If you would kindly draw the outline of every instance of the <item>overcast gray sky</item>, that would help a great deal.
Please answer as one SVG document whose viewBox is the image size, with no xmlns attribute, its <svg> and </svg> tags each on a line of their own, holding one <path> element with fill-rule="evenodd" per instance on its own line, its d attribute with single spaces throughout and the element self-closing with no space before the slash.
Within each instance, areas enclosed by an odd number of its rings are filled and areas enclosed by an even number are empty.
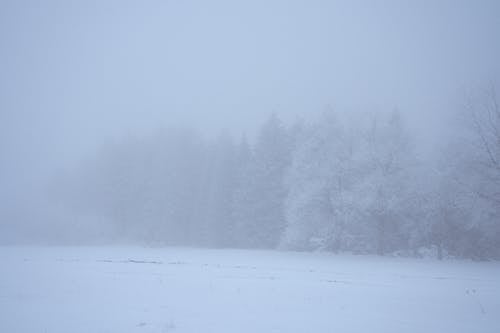
<svg viewBox="0 0 500 333">
<path fill-rule="evenodd" d="M 44 176 L 67 162 L 80 158 L 108 138 L 130 133 L 145 133 L 161 127 L 189 124 L 206 133 L 213 133 L 225 128 L 237 133 L 245 131 L 251 135 L 271 111 L 288 121 L 297 116 L 317 112 L 329 104 L 340 110 L 364 108 L 378 110 L 397 108 L 414 120 L 419 130 L 427 129 L 431 138 L 447 123 L 443 119 L 457 101 L 460 90 L 500 78 L 500 1 L 274 1 L 270 0 L 234 1 L 8 1 L 2 0 L 0 4 L 0 144 L 2 163 L 0 176 L 4 206 L 15 201 L 14 190 L 23 198 L 27 189 L 43 183 Z"/>
</svg>

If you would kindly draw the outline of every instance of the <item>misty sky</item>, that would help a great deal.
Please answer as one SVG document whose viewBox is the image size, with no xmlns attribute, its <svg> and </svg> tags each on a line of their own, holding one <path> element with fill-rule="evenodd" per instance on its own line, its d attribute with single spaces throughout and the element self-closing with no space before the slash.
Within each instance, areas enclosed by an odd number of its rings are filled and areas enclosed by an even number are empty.
<svg viewBox="0 0 500 333">
<path fill-rule="evenodd" d="M 4 207 L 27 195 L 26 191 L 43 183 L 46 175 L 94 150 L 107 139 L 132 133 L 147 133 L 161 127 L 191 126 L 211 135 L 225 128 L 238 135 L 244 131 L 252 135 L 259 124 L 273 111 L 289 122 L 297 116 L 320 111 L 328 104 L 340 110 L 360 109 L 386 110 L 397 107 L 417 122 L 415 128 L 433 138 L 446 124 L 446 116 L 457 104 L 461 90 L 500 79 L 500 2 L 495 1 L 147 1 L 0 1 L 0 108 L 1 194 Z"/>
</svg>

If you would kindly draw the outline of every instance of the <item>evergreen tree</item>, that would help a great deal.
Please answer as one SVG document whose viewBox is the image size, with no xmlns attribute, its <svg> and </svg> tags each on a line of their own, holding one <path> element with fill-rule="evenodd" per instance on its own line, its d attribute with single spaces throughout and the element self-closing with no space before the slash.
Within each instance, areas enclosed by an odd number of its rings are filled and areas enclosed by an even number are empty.
<svg viewBox="0 0 500 333">
<path fill-rule="evenodd" d="M 251 230 L 249 236 L 251 239 L 251 243 L 258 247 L 272 248 L 277 246 L 280 237 L 285 227 L 285 221 L 283 205 L 287 192 L 284 183 L 284 177 L 285 171 L 290 162 L 290 140 L 286 129 L 274 113 L 263 126 L 261 129 L 255 146 L 253 166 L 251 167 L 252 175 L 251 174 L 252 182 L 249 189 L 248 199 L 253 211 L 253 226 L 248 226 Z"/>
</svg>

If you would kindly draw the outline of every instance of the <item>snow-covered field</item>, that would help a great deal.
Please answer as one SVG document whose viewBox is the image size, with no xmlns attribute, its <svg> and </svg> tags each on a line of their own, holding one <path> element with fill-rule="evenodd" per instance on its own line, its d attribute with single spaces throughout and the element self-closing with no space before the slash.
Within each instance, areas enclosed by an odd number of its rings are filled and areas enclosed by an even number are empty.
<svg viewBox="0 0 500 333">
<path fill-rule="evenodd" d="M 0 247 L 0 332 L 299 332 L 500 332 L 500 264 L 462 261 L 438 261 L 379 257 L 262 251 L 211 250 L 176 248 L 102 247 Z"/>
</svg>

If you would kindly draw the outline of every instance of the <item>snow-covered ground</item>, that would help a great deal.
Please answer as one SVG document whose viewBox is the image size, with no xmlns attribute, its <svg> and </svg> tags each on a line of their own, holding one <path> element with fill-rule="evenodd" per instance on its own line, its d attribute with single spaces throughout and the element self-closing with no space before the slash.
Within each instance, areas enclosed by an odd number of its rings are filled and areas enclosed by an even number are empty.
<svg viewBox="0 0 500 333">
<path fill-rule="evenodd" d="M 277 332 L 482 332 L 500 332 L 500 264 L 490 262 L 444 261 L 323 254 L 263 251 L 211 250 L 176 248 L 104 247 L 0 247 L 0 332 Z"/>
</svg>

